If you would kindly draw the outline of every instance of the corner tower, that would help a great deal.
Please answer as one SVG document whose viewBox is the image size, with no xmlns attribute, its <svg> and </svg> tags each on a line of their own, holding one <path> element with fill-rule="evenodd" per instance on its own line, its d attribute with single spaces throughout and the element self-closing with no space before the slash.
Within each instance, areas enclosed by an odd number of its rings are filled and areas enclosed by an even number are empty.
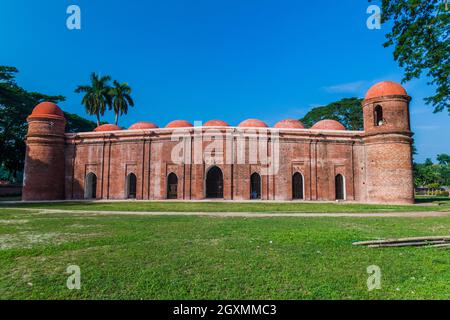
<svg viewBox="0 0 450 320">
<path fill-rule="evenodd" d="M 26 153 L 24 174 L 22 199 L 27 201 L 36 200 L 62 200 L 65 196 L 64 190 L 65 164 L 64 148 L 65 138 L 65 126 L 66 122 L 62 110 L 55 104 L 48 102 L 43 102 L 36 106 L 31 115 L 27 118 L 28 124 L 28 132 L 26 140 Z"/>
<path fill-rule="evenodd" d="M 364 120 L 364 134 L 366 173 L 366 201 L 376 203 L 394 203 L 405 204 L 414 202 L 413 172 L 412 159 L 412 133 L 410 129 L 409 103 L 411 99 L 404 88 L 395 82 L 386 81 L 378 83 L 369 89 L 362 104 Z"/>
</svg>

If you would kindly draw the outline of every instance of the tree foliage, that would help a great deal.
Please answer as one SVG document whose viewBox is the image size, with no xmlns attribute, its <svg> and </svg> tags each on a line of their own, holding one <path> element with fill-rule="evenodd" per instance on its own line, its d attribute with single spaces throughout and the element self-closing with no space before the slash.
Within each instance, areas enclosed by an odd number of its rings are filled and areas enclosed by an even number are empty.
<svg viewBox="0 0 450 320">
<path fill-rule="evenodd" d="M 81 117 L 79 115 L 66 112 L 64 112 L 64 115 L 67 123 L 66 124 L 66 132 L 72 133 L 83 132 L 89 132 L 94 130 L 97 126 L 98 125 L 94 122 Z"/>
<path fill-rule="evenodd" d="M 97 119 L 97 125 L 100 125 L 101 122 L 100 117 L 104 115 L 106 108 L 111 106 L 111 101 L 109 81 L 111 80 L 111 76 L 103 76 L 101 77 L 95 73 L 92 73 L 90 77 L 91 84 L 87 85 L 82 85 L 78 86 L 75 90 L 76 93 L 85 93 L 82 99 L 82 103 L 85 107 L 87 113 L 91 115 L 95 115 Z"/>
<path fill-rule="evenodd" d="M 442 165 L 450 165 L 450 156 L 447 154 L 439 154 L 437 157 L 438 163 Z"/>
<path fill-rule="evenodd" d="M 339 101 L 333 102 L 325 106 L 315 107 L 310 111 L 300 120 L 304 123 L 306 127 L 310 127 L 320 120 L 329 119 L 338 121 L 342 124 L 349 130 L 363 130 L 363 113 L 361 105 L 362 99 L 356 98 L 345 98 Z"/>
<path fill-rule="evenodd" d="M 426 186 L 431 188 L 437 188 L 441 186 L 450 186 L 450 156 L 446 154 L 442 154 L 437 156 L 438 164 L 434 164 L 430 158 L 426 159 L 424 163 L 414 163 L 414 180 L 415 186 Z"/>
<path fill-rule="evenodd" d="M 435 95 L 425 98 L 426 103 L 434 106 L 434 112 L 439 112 L 447 109 L 450 115 L 450 13 L 449 6 L 446 0 L 382 0 L 382 23 L 393 22 L 393 28 L 386 36 L 388 40 L 384 43 L 384 47 L 394 46 L 394 58 L 405 71 L 403 82 L 418 78 L 424 73 L 431 79 L 430 84 L 436 86 Z"/>
<path fill-rule="evenodd" d="M 101 116 L 105 114 L 106 109 L 113 110 L 115 114 L 115 123 L 117 126 L 119 116 L 123 114 L 127 114 L 129 106 L 134 106 L 134 102 L 131 96 L 132 88 L 126 83 L 120 83 L 114 79 L 113 87 L 110 86 L 111 76 L 105 76 L 99 77 L 95 72 L 91 74 L 90 81 L 92 82 L 88 85 L 81 85 L 76 88 L 75 93 L 85 93 L 82 99 L 82 103 L 85 107 L 87 114 L 94 115 L 97 117 L 97 125 L 101 125 Z"/>
<path fill-rule="evenodd" d="M 134 102 L 131 96 L 132 89 L 130 87 L 127 83 L 120 83 L 114 79 L 113 86 L 110 91 L 110 94 L 112 102 L 112 108 L 115 114 L 115 123 L 117 126 L 119 115 L 127 114 L 129 106 L 134 106 Z"/>
</svg>

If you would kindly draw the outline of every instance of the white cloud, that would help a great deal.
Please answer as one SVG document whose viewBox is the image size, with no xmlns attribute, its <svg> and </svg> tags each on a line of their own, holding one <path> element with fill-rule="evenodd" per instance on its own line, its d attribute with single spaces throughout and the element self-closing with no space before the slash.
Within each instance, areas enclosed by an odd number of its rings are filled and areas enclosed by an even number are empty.
<svg viewBox="0 0 450 320">
<path fill-rule="evenodd" d="M 429 131 L 432 130 L 436 130 L 440 129 L 440 126 L 438 125 L 421 125 L 419 126 L 415 126 L 414 129 L 419 130 L 425 130 Z"/>
<path fill-rule="evenodd" d="M 329 93 L 351 93 L 355 94 L 364 95 L 369 88 L 376 83 L 388 80 L 393 81 L 400 83 L 401 76 L 398 74 L 388 74 L 383 77 L 370 80 L 361 80 L 353 82 L 339 84 L 323 87 L 324 90 Z"/>
<path fill-rule="evenodd" d="M 329 93 L 360 93 L 365 89 L 367 85 L 367 81 L 355 81 L 357 82 L 344 83 L 330 86 L 324 87 L 324 90 Z"/>
</svg>

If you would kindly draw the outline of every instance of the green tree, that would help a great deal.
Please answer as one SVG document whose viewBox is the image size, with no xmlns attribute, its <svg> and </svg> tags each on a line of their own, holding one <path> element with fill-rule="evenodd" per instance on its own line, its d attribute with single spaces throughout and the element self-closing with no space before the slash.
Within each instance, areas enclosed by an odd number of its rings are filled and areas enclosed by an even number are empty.
<svg viewBox="0 0 450 320">
<path fill-rule="evenodd" d="M 439 173 L 441 177 L 443 186 L 450 186 L 450 164 L 446 164 L 448 165 L 440 165 Z"/>
<path fill-rule="evenodd" d="M 438 156 L 437 154 L 437 159 L 439 163 L 439 164 L 444 165 L 450 165 L 450 155 L 446 154 L 439 154 Z"/>
<path fill-rule="evenodd" d="M 304 116 L 301 120 L 307 127 L 311 127 L 315 123 L 321 120 L 330 119 L 338 121 L 344 125 L 348 130 L 363 130 L 364 126 L 363 121 L 363 113 L 361 105 L 362 99 L 356 98 L 345 98 L 339 101 L 331 103 L 325 106 L 315 107 Z"/>
<path fill-rule="evenodd" d="M 97 119 L 97 125 L 100 125 L 101 123 L 100 117 L 104 115 L 106 108 L 111 106 L 111 101 L 109 81 L 111 80 L 111 76 L 103 76 L 101 77 L 95 73 L 92 73 L 90 79 L 92 84 L 88 85 L 81 85 L 76 88 L 75 93 L 85 93 L 82 99 L 82 103 L 85 107 L 87 113 L 91 115 L 95 115 Z"/>
<path fill-rule="evenodd" d="M 435 165 L 432 160 L 428 158 L 422 163 L 414 163 L 414 180 L 415 186 L 426 186 L 435 189 L 437 189 L 441 186 L 450 186 L 450 164 L 445 161 L 439 161 L 442 155 L 437 156 L 439 163 Z"/>
<path fill-rule="evenodd" d="M 94 130 L 97 126 L 95 122 L 85 119 L 76 114 L 69 113 L 64 111 L 64 115 L 67 123 L 66 124 L 66 132 L 72 133 L 83 132 L 89 132 Z"/>
<path fill-rule="evenodd" d="M 111 88 L 110 93 L 112 104 L 112 108 L 115 114 L 115 124 L 118 124 L 119 115 L 127 114 L 129 106 L 134 107 L 134 102 L 131 96 L 132 89 L 129 87 L 128 83 L 119 83 L 118 81 L 114 80 L 113 84 L 113 88 Z"/>
<path fill-rule="evenodd" d="M 435 95 L 425 98 L 426 103 L 434 106 L 434 113 L 447 109 L 450 115 L 450 11 L 446 0 L 382 0 L 382 23 L 392 23 L 392 30 L 386 36 L 387 40 L 384 44 L 385 47 L 394 46 L 394 58 L 405 71 L 403 83 L 419 77 L 424 73 L 431 79 L 430 84 L 436 86 Z"/>
</svg>

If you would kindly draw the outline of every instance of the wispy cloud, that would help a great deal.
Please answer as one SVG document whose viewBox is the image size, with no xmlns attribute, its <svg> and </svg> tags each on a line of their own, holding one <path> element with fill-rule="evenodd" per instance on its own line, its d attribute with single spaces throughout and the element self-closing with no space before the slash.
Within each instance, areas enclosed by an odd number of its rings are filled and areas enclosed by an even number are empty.
<svg viewBox="0 0 450 320">
<path fill-rule="evenodd" d="M 440 126 L 438 125 L 421 125 L 419 126 L 415 126 L 414 129 L 417 130 L 425 130 L 429 131 L 432 130 L 436 130 L 440 129 Z"/>
<path fill-rule="evenodd" d="M 410 110 L 410 114 L 413 115 L 419 115 L 423 114 L 430 113 L 432 109 L 424 107 L 411 107 Z"/>
<path fill-rule="evenodd" d="M 364 90 L 367 86 L 367 81 L 357 81 L 355 82 L 345 83 L 329 86 L 327 86 L 323 88 L 326 92 L 331 93 L 359 93 Z"/>
<path fill-rule="evenodd" d="M 400 82 L 401 77 L 397 74 L 389 74 L 382 77 L 369 80 L 361 80 L 353 82 L 344 83 L 327 86 L 323 87 L 323 90 L 329 93 L 347 93 L 358 94 L 362 95 L 374 84 L 379 82 L 388 80 Z"/>
</svg>

